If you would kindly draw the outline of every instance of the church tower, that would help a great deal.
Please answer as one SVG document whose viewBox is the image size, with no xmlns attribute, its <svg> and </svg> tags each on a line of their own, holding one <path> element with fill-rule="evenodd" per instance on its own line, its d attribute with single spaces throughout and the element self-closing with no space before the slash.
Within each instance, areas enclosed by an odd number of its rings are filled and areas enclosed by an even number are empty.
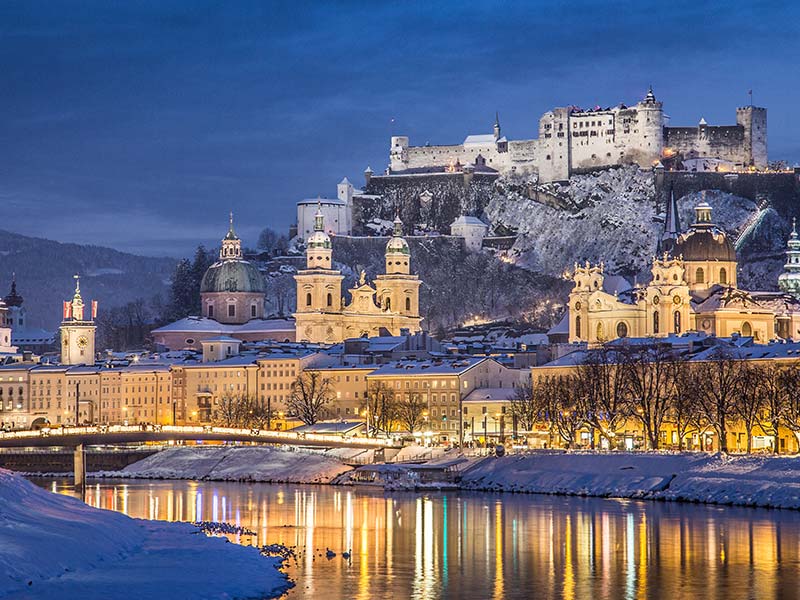
<svg viewBox="0 0 800 600">
<path fill-rule="evenodd" d="M 63 320 L 60 328 L 61 338 L 61 363 L 64 365 L 95 364 L 95 334 L 96 328 L 94 322 L 97 312 L 97 301 L 92 301 L 89 319 L 85 313 L 85 306 L 80 291 L 80 277 L 75 274 L 76 286 L 74 295 L 71 301 L 65 301 L 63 305 Z"/>
<path fill-rule="evenodd" d="M 781 290 L 792 295 L 796 298 L 800 299 L 800 240 L 796 228 L 796 219 L 793 219 L 793 225 L 791 234 L 787 243 L 786 260 L 784 267 L 784 272 L 778 277 L 778 284 Z"/>
<path fill-rule="evenodd" d="M 297 311 L 295 315 L 298 340 L 307 340 L 312 341 L 325 340 L 334 335 L 336 331 L 326 332 L 329 325 L 321 315 L 328 314 L 340 314 L 342 309 L 341 283 L 344 277 L 339 271 L 332 268 L 332 248 L 331 239 L 324 229 L 324 217 L 319 206 L 315 218 L 314 232 L 308 237 L 306 244 L 306 269 L 300 271 L 295 275 L 297 295 Z"/>
<path fill-rule="evenodd" d="M 385 256 L 386 269 L 385 274 L 377 276 L 375 282 L 378 293 L 378 303 L 382 310 L 397 313 L 403 316 L 419 319 L 419 288 L 421 284 L 417 275 L 410 275 L 410 250 L 407 242 L 403 237 L 403 225 L 398 215 L 394 222 L 394 230 L 391 238 L 386 245 Z"/>
</svg>

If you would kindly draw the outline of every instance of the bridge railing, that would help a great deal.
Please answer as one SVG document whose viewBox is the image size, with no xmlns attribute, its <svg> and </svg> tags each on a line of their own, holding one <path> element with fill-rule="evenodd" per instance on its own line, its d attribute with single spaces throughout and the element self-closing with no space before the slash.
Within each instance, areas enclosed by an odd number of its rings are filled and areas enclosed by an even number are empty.
<svg viewBox="0 0 800 600">
<path fill-rule="evenodd" d="M 99 438 L 107 434 L 159 433 L 164 434 L 174 433 L 186 436 L 196 436 L 200 439 L 207 435 L 234 437 L 268 441 L 283 441 L 302 444 L 303 441 L 319 443 L 340 443 L 347 440 L 362 446 L 379 448 L 397 445 L 391 440 L 375 438 L 348 438 L 331 434 L 297 433 L 285 431 L 233 428 L 202 425 L 197 426 L 145 425 L 126 426 L 122 425 L 99 425 L 93 426 L 45 428 L 40 430 L 31 430 L 0 432 L 0 440 L 37 439 L 43 437 L 97 436 Z"/>
</svg>

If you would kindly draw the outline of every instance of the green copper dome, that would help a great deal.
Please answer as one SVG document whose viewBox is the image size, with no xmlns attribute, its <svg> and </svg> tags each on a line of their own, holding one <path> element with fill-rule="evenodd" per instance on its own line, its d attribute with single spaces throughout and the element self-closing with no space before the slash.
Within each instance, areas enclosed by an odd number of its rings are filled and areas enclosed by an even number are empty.
<svg viewBox="0 0 800 600">
<path fill-rule="evenodd" d="M 201 293 L 222 292 L 242 292 L 265 293 L 265 282 L 263 276 L 259 270 L 249 262 L 244 260 L 224 260 L 214 263 L 204 274 L 201 284 Z"/>
</svg>

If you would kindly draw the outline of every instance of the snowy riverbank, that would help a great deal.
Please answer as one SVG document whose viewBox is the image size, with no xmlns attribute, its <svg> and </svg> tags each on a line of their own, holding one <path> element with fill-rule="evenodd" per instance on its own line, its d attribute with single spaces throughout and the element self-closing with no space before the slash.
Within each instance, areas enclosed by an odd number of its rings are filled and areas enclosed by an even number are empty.
<svg viewBox="0 0 800 600">
<path fill-rule="evenodd" d="M 50 493 L 7 471 L 0 469 L 0 598 L 81 600 L 131 598 L 213 599 L 218 598 L 277 597 L 290 587 L 286 576 L 279 571 L 280 559 L 261 556 L 256 548 L 234 545 L 223 538 L 208 537 L 191 524 L 155 522 L 132 519 L 120 513 L 92 508 L 74 498 Z"/>
<path fill-rule="evenodd" d="M 229 481 L 244 481 L 282 483 L 328 483 L 337 476 L 352 469 L 340 461 L 337 454 L 329 456 L 320 452 L 293 451 L 264 446 L 184 446 L 164 450 L 128 466 L 120 471 L 92 473 L 91 477 L 111 477 L 159 479 L 187 479 Z"/>
<path fill-rule="evenodd" d="M 484 459 L 464 473 L 461 483 L 462 489 L 475 490 L 655 499 L 722 504 L 800 509 L 800 458 L 764 456 L 729 456 L 718 454 L 692 453 L 679 454 L 629 453 L 596 454 L 576 452 L 572 453 L 552 451 Z"/>
</svg>

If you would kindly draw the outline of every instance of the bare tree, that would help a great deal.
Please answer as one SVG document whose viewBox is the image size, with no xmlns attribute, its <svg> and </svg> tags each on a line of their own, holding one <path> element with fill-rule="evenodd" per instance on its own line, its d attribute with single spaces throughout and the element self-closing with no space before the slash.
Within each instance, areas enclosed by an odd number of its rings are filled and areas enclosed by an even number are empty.
<svg viewBox="0 0 800 600">
<path fill-rule="evenodd" d="M 699 361 L 696 366 L 698 377 L 698 385 L 697 396 L 699 411 L 713 428 L 718 437 L 719 450 L 724 453 L 728 452 L 727 436 L 731 420 L 736 417 L 735 402 L 738 395 L 741 382 L 742 361 L 736 359 L 728 349 L 717 347 L 706 360 Z"/>
<path fill-rule="evenodd" d="M 674 353 L 667 345 L 658 343 L 651 345 L 626 345 L 619 353 L 622 378 L 633 409 L 631 413 L 642 424 L 649 448 L 656 451 L 659 447 L 660 432 L 669 410 L 673 370 Z"/>
<path fill-rule="evenodd" d="M 600 348 L 589 351 L 585 360 L 576 370 L 576 393 L 579 411 L 588 424 L 607 440 L 611 449 L 617 445 L 616 433 L 630 415 L 630 404 L 626 389 L 618 352 L 608 344 Z"/>
<path fill-rule="evenodd" d="M 782 386 L 785 391 L 785 399 L 781 413 L 782 420 L 782 424 L 794 434 L 800 444 L 800 367 L 794 362 L 784 368 L 781 377 Z"/>
<path fill-rule="evenodd" d="M 215 409 L 213 418 L 214 422 L 223 427 L 239 427 L 243 426 L 247 409 L 247 399 L 240 395 L 225 393 L 219 400 Z"/>
<path fill-rule="evenodd" d="M 754 428 L 761 423 L 765 405 L 765 398 L 761 380 L 762 372 L 758 367 L 743 360 L 739 366 L 739 378 L 738 393 L 735 397 L 733 405 L 734 411 L 744 426 L 747 438 L 746 443 L 746 452 L 750 453 L 752 449 L 752 436 Z"/>
<path fill-rule="evenodd" d="M 678 440 L 678 450 L 682 452 L 684 440 L 690 433 L 695 432 L 699 433 L 707 427 L 702 421 L 697 404 L 697 380 L 695 367 L 686 359 L 677 359 L 672 362 L 669 386 L 670 400 L 667 419 L 672 422 L 675 427 Z"/>
<path fill-rule="evenodd" d="M 328 406 L 334 398 L 334 392 L 331 380 L 318 371 L 303 371 L 292 384 L 291 393 L 287 402 L 287 409 L 294 414 L 305 424 L 312 425 L 325 417 L 328 412 Z"/>
<path fill-rule="evenodd" d="M 424 419 L 424 413 L 427 408 L 427 404 L 424 398 L 418 393 L 410 393 L 403 396 L 397 401 L 397 416 L 399 420 L 408 430 L 411 433 L 419 429 Z"/>
<path fill-rule="evenodd" d="M 397 419 L 398 413 L 398 408 L 395 396 L 394 389 L 383 382 L 374 382 L 369 385 L 367 392 L 366 406 L 368 413 L 369 423 L 374 431 L 388 432 L 392 430 L 393 424 Z"/>
<path fill-rule="evenodd" d="M 510 414 L 520 428 L 524 431 L 529 432 L 533 431 L 536 424 L 542 422 L 547 406 L 546 398 L 548 391 L 549 382 L 540 378 L 535 384 L 531 380 L 527 380 L 516 387 L 510 402 Z"/>
<path fill-rule="evenodd" d="M 564 443 L 568 449 L 574 446 L 579 431 L 585 424 L 585 419 L 583 414 L 580 410 L 573 391 L 576 384 L 576 377 L 557 376 L 546 379 L 544 383 L 545 387 L 546 411 L 551 427 L 551 438 L 554 433 Z"/>
</svg>

